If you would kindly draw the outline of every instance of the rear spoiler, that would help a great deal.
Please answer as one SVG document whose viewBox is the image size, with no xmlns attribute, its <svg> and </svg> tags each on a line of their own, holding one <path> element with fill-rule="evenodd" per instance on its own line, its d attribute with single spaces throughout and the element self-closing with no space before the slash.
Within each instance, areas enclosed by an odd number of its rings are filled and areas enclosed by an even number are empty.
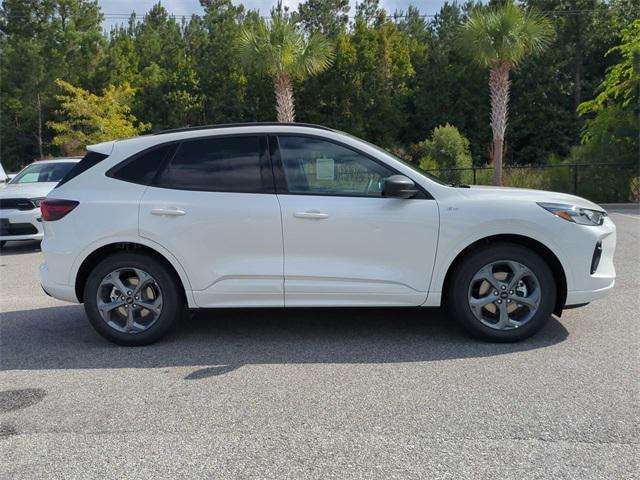
<svg viewBox="0 0 640 480">
<path fill-rule="evenodd" d="M 98 153 L 103 154 L 107 156 L 111 155 L 113 148 L 115 144 L 115 141 L 110 141 L 92 145 L 86 147 L 87 151 L 95 152 Z"/>
</svg>

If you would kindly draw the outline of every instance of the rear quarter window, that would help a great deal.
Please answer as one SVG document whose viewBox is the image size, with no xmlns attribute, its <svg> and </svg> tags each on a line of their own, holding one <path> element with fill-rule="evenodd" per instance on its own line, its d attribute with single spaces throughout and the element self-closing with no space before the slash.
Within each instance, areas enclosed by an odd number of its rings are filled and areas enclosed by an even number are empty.
<svg viewBox="0 0 640 480">
<path fill-rule="evenodd" d="M 107 175 L 113 178 L 137 184 L 150 185 L 154 183 L 154 180 L 159 170 L 174 153 L 179 144 L 168 144 L 152 148 L 136 154 L 118 165 L 109 171 Z"/>
<path fill-rule="evenodd" d="M 66 174 L 56 186 L 55 189 L 83 173 L 89 169 L 96 165 L 108 157 L 108 155 L 96 152 L 90 151 L 82 158 L 80 162 L 76 163 L 72 169 Z"/>
</svg>

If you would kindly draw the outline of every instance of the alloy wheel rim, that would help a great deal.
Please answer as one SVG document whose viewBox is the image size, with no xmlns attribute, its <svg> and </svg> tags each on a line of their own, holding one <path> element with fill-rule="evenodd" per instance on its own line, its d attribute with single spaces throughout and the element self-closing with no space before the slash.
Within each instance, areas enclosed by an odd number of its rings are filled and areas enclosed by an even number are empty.
<svg viewBox="0 0 640 480">
<path fill-rule="evenodd" d="M 156 323 L 162 312 L 163 304 L 163 298 L 161 290 L 155 278 L 145 271 L 137 268 L 130 267 L 117 269 L 106 275 L 99 285 L 97 295 L 97 307 L 101 318 L 108 326 L 121 333 L 134 334 L 144 332 Z"/>
<path fill-rule="evenodd" d="M 540 305 L 541 297 L 541 291 L 540 284 L 536 276 L 530 268 L 519 262 L 511 260 L 500 260 L 489 263 L 478 270 L 471 280 L 468 291 L 468 303 L 472 313 L 483 325 L 496 330 L 510 330 L 522 327 L 534 317 Z"/>
</svg>

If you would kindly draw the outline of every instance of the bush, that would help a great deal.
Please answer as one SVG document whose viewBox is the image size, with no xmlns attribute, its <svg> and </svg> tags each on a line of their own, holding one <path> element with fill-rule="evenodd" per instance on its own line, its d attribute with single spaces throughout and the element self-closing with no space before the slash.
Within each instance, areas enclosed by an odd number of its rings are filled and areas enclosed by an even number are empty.
<svg viewBox="0 0 640 480">
<path fill-rule="evenodd" d="M 463 172 L 449 169 L 462 168 L 470 168 L 472 165 L 472 160 L 469 148 L 469 141 L 459 132 L 457 128 L 449 124 L 437 127 L 433 130 L 431 138 L 417 144 L 412 147 L 412 156 L 423 170 L 443 170 L 437 173 L 439 177 L 446 181 L 454 183 L 460 183 L 463 177 Z"/>
<path fill-rule="evenodd" d="M 547 190 L 551 190 L 550 171 L 540 168 L 531 167 L 527 168 L 519 168 L 515 167 L 505 169 L 503 179 L 503 184 L 507 186 L 532 189 Z"/>
<path fill-rule="evenodd" d="M 634 193 L 632 189 L 633 177 L 638 176 L 638 163 L 617 163 L 613 166 L 607 165 L 619 157 L 615 155 L 613 146 L 606 152 L 606 146 L 593 143 L 589 143 L 572 149 L 570 156 L 566 159 L 564 163 L 574 163 L 586 165 L 579 168 L 576 194 L 597 202 L 626 202 L 634 200 Z"/>
<path fill-rule="evenodd" d="M 585 144 L 572 148 L 568 157 L 562 160 L 553 155 L 548 159 L 547 164 L 554 167 L 548 168 L 550 182 L 549 186 L 550 190 L 575 194 L 596 202 L 622 202 L 637 201 L 640 194 L 639 178 L 640 172 L 640 165 L 637 159 L 636 147 L 622 141 L 617 141 L 610 131 L 603 128 L 601 135 L 589 138 Z M 637 135 L 628 130 L 625 138 L 630 139 Z M 607 119 L 610 126 L 615 123 L 618 119 Z M 572 167 L 571 164 L 579 164 L 581 167 Z M 601 115 L 598 120 L 604 120 L 605 116 Z"/>
<path fill-rule="evenodd" d="M 503 185 L 509 187 L 548 190 L 552 189 L 551 171 L 546 169 L 533 167 L 513 167 L 505 166 L 503 176 Z M 483 185 L 493 185 L 493 168 L 485 168 L 476 171 L 476 184 Z"/>
</svg>

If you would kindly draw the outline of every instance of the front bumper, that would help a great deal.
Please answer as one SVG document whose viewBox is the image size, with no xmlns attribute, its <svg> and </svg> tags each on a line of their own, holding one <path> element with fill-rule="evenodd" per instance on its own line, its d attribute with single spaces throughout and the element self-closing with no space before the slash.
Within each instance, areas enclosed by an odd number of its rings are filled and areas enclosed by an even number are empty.
<svg viewBox="0 0 640 480">
<path fill-rule="evenodd" d="M 614 287 L 615 283 L 615 279 L 612 279 L 608 285 L 602 288 L 593 290 L 568 292 L 565 306 L 581 306 L 596 300 L 606 297 Z"/>
<path fill-rule="evenodd" d="M 574 243 L 572 251 L 572 262 L 564 268 L 571 268 L 574 282 L 569 285 L 565 306 L 584 304 L 606 297 L 610 291 L 614 288 L 616 275 L 613 260 L 616 244 L 616 227 L 608 216 L 601 227 L 578 227 L 584 229 L 585 235 L 579 245 Z M 597 268 L 592 272 L 592 263 L 594 252 L 599 243 L 602 247 Z"/>
<path fill-rule="evenodd" d="M 0 218 L 4 226 L 0 231 L 0 241 L 42 240 L 44 236 L 40 208 L 29 210 L 0 210 Z"/>
</svg>

